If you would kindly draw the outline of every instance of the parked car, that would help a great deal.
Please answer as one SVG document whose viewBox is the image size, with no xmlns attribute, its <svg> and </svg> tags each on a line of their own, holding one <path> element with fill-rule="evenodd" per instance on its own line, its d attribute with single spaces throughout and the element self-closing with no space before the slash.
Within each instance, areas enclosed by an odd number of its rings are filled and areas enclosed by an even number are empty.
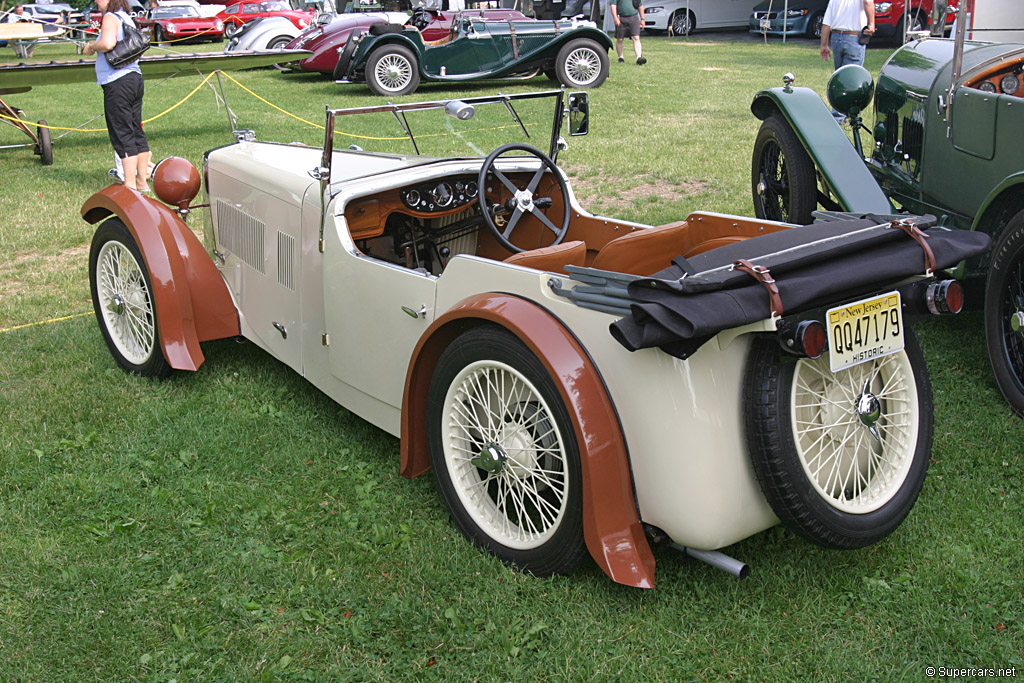
<svg viewBox="0 0 1024 683">
<path fill-rule="evenodd" d="M 1024 45 L 967 42 L 959 29 L 955 40 L 937 38 L 914 40 L 896 51 L 881 70 L 876 85 L 867 71 L 859 66 L 842 67 L 829 81 L 828 94 L 832 107 L 849 116 L 855 130 L 854 145 L 830 114 L 828 106 L 812 90 L 788 85 L 759 92 L 750 108 L 763 122 L 753 149 L 752 188 L 756 216 L 807 224 L 816 208 L 854 212 L 934 214 L 945 227 L 989 233 L 995 246 L 987 258 L 969 261 L 963 271 L 970 299 L 984 307 L 987 350 L 998 387 L 1014 411 L 1024 416 L 1024 139 L 1018 134 L 1024 127 L 1024 93 L 1020 65 L 1024 58 Z M 874 100 L 874 125 L 865 125 L 861 116 Z M 861 145 L 861 131 L 871 138 L 871 147 Z M 937 20 L 934 31 L 941 34 L 944 22 Z"/>
<path fill-rule="evenodd" d="M 959 285 L 924 275 L 920 246 L 901 231 L 869 221 L 836 221 L 822 230 L 702 212 L 658 228 L 589 213 L 577 204 L 567 175 L 556 165 L 564 134 L 585 134 L 591 118 L 587 94 L 559 90 L 326 111 L 324 148 L 256 141 L 250 131 L 236 133 L 236 142 L 204 153 L 202 172 L 182 158 L 164 160 L 153 174 L 156 199 L 115 184 L 86 200 L 81 215 L 96 227 L 88 265 L 99 329 L 119 367 L 156 378 L 175 370 L 198 370 L 204 360 L 201 341 L 243 335 L 348 409 L 401 439 L 401 473 L 412 478 L 433 469 L 444 500 L 462 533 L 502 560 L 538 575 L 569 572 L 588 552 L 613 580 L 633 586 L 654 586 L 653 541 L 674 542 L 691 553 L 742 574 L 743 564 L 714 551 L 783 522 L 814 542 L 833 548 L 864 547 L 892 533 L 914 505 L 929 463 L 932 431 L 931 397 L 924 357 L 907 324 Z M 939 266 L 985 246 L 972 232 L 928 231 Z M 631 309 L 647 309 L 664 292 L 665 311 L 690 311 L 694 330 L 656 331 Z M 675 292 L 683 265 L 702 295 Z M 183 219 L 200 215 L 205 226 L 205 248 Z M 354 135 L 382 152 L 340 146 Z M 630 349 L 636 328 L 643 348 Z"/>
<path fill-rule="evenodd" d="M 224 23 L 214 17 L 204 17 L 193 7 L 185 5 L 168 7 L 160 6 L 148 11 L 145 18 L 137 18 L 136 22 L 140 29 L 148 30 L 154 42 L 160 43 L 166 41 L 180 42 L 191 41 L 203 41 L 218 42 L 223 41 Z"/>
<path fill-rule="evenodd" d="M 645 4 L 646 30 L 654 32 L 670 32 L 676 35 L 686 35 L 695 30 L 718 28 L 735 28 L 746 27 L 754 7 L 761 0 L 650 0 L 650 4 Z"/>
<path fill-rule="evenodd" d="M 375 23 L 387 23 L 401 25 L 408 23 L 421 30 L 423 40 L 429 42 L 444 39 L 450 34 L 452 22 L 460 12 L 416 8 L 411 17 L 403 13 L 387 12 L 359 13 L 335 15 L 328 21 L 318 18 L 317 25 L 302 33 L 295 41 L 287 46 L 291 49 L 304 49 L 313 51 L 313 55 L 291 66 L 304 70 L 333 74 L 338 63 L 339 54 L 354 31 L 363 32 Z M 520 11 L 504 9 L 466 10 L 462 12 L 465 16 L 473 16 L 488 20 L 528 20 Z"/>
<path fill-rule="evenodd" d="M 398 96 L 413 93 L 421 81 L 463 81 L 496 78 L 528 77 L 543 71 L 548 78 L 574 88 L 598 88 L 606 79 L 609 71 L 608 52 L 612 45 L 611 39 L 592 22 L 575 20 L 545 21 L 526 20 L 489 21 L 478 16 L 459 14 L 452 22 L 449 36 L 439 41 L 426 41 L 416 26 L 376 25 L 350 39 L 341 53 L 334 74 L 336 79 L 348 82 L 366 82 L 373 93 L 383 96 Z"/>
<path fill-rule="evenodd" d="M 765 33 L 771 35 L 802 35 L 813 38 L 820 38 L 823 18 L 829 0 L 790 0 L 787 5 L 781 0 L 763 0 L 755 6 L 749 20 L 749 32 L 754 33 Z"/>
<path fill-rule="evenodd" d="M 273 16 L 279 16 L 287 18 L 300 30 L 304 30 L 311 25 L 315 17 L 315 12 L 292 10 L 289 5 L 281 0 L 262 0 L 255 2 L 242 2 L 231 5 L 215 16 L 224 23 L 224 35 L 230 38 L 246 23 L 257 18 Z"/>
<path fill-rule="evenodd" d="M 876 37 L 884 39 L 889 39 L 898 43 L 904 42 L 904 37 L 909 33 L 929 30 L 934 0 L 911 0 L 908 13 L 908 6 L 905 0 L 886 0 L 882 2 L 875 2 Z M 948 30 L 954 20 L 955 12 L 947 13 L 945 28 Z M 958 0 L 951 0 L 948 4 L 954 11 Z"/>
<path fill-rule="evenodd" d="M 226 52 L 253 50 L 275 49 L 284 48 L 301 33 L 289 19 L 282 17 L 264 17 L 245 23 L 241 29 L 234 34 L 225 47 Z"/>
<path fill-rule="evenodd" d="M 49 23 L 59 23 L 78 24 L 84 21 L 84 14 L 79 10 L 66 3 L 33 3 L 21 5 L 25 12 L 34 20 Z M 12 10 L 14 5 L 9 6 Z"/>
</svg>

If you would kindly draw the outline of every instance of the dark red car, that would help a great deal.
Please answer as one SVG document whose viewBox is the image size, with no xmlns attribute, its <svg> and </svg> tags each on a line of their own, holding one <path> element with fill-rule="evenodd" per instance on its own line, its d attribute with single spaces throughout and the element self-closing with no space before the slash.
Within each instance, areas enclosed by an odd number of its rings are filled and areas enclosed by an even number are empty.
<svg viewBox="0 0 1024 683">
<path fill-rule="evenodd" d="M 312 25 L 315 17 L 314 12 L 292 10 L 288 4 L 280 0 L 264 0 L 251 2 L 242 2 L 231 5 L 215 16 L 224 23 L 224 35 L 229 38 L 244 24 L 258 18 L 276 16 L 286 17 L 300 30 L 304 30 Z"/>
<path fill-rule="evenodd" d="M 187 40 L 219 42 L 223 40 L 224 28 L 223 22 L 215 17 L 201 17 L 197 10 L 188 6 L 156 7 L 148 12 L 145 17 L 136 17 L 135 22 L 141 30 L 150 32 L 153 41 L 157 43 L 168 41 L 173 42 L 183 42 Z"/>
<path fill-rule="evenodd" d="M 285 47 L 289 49 L 301 49 L 313 51 L 311 56 L 288 66 L 305 70 L 332 74 L 339 59 L 339 50 L 347 43 L 354 29 L 365 29 L 374 24 L 395 21 L 385 13 L 358 13 L 354 14 L 336 15 L 327 23 L 318 23 L 300 35 Z M 425 41 L 437 40 L 448 37 L 454 17 L 458 15 L 480 17 L 490 20 L 523 20 L 528 18 L 519 11 L 506 9 L 447 11 L 416 9 L 407 22 L 419 28 Z"/>
</svg>

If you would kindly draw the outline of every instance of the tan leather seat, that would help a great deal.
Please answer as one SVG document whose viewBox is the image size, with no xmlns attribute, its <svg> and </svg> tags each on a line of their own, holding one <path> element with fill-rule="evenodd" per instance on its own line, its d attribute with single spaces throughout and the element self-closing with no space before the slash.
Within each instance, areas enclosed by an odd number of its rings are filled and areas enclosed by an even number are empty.
<svg viewBox="0 0 1024 683">
<path fill-rule="evenodd" d="M 566 265 L 583 266 L 586 254 L 586 244 L 581 241 L 571 241 L 555 245 L 531 250 L 512 255 L 503 261 L 507 263 L 547 271 L 565 272 Z"/>
<path fill-rule="evenodd" d="M 681 254 L 686 249 L 685 234 L 689 226 L 685 220 L 651 228 L 639 229 L 608 242 L 599 252 L 590 265 L 596 269 L 647 276 L 669 267 L 672 259 Z"/>
</svg>

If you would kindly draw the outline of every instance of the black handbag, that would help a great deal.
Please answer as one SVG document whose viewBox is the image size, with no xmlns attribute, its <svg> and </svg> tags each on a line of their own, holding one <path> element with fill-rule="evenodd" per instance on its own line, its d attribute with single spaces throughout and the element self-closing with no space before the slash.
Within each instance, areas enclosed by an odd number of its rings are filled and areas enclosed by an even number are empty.
<svg viewBox="0 0 1024 683">
<path fill-rule="evenodd" d="M 151 45 L 149 38 L 130 23 L 125 22 L 118 17 L 122 22 L 124 36 L 122 40 L 116 42 L 113 48 L 106 53 L 107 62 L 114 69 L 120 68 L 138 59 Z"/>
</svg>

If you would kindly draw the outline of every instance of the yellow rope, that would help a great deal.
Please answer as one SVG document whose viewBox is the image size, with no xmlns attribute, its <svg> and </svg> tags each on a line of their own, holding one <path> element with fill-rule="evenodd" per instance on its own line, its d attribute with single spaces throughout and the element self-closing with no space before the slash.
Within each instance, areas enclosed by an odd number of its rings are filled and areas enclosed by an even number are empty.
<svg viewBox="0 0 1024 683">
<path fill-rule="evenodd" d="M 195 34 L 172 40 L 168 40 L 164 38 L 157 42 L 154 39 L 153 45 L 157 47 L 164 44 L 171 44 L 188 40 L 213 32 L 215 28 L 210 28 Z M 167 36 L 166 32 L 163 36 Z"/>
<path fill-rule="evenodd" d="M 53 323 L 69 320 L 75 318 L 93 315 L 94 314 L 91 310 L 90 312 L 74 314 L 56 318 L 5 328 L 0 328 L 0 333 L 5 333 L 37 326 Z"/>
</svg>

